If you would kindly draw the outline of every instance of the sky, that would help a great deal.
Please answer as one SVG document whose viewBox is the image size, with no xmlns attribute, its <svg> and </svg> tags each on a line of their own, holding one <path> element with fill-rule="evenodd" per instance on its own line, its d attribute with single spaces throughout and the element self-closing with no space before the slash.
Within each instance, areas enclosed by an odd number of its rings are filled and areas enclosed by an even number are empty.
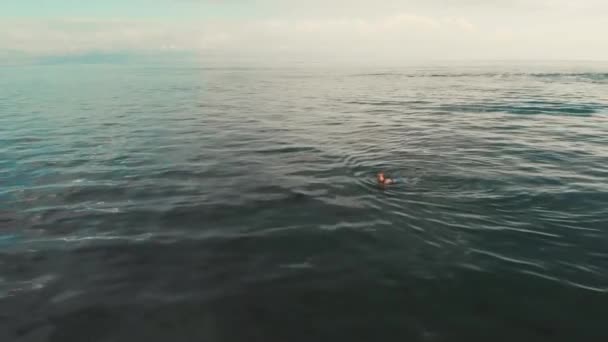
<svg viewBox="0 0 608 342">
<path fill-rule="evenodd" d="M 201 57 L 230 61 L 297 61 L 347 63 L 393 63 L 402 61 L 445 60 L 608 60 L 608 0 L 314 0 L 302 1 L 280 0 L 6 0 L 0 3 L 0 58 L 66 56 L 93 54 L 112 54 L 182 52 L 193 53 Z"/>
</svg>

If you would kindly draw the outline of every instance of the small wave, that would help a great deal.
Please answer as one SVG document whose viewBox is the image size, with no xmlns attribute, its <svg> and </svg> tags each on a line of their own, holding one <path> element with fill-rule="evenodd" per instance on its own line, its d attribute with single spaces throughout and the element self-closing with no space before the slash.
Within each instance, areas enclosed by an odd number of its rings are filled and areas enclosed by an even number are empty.
<svg viewBox="0 0 608 342">
<path fill-rule="evenodd" d="M 577 282 L 571 281 L 566 279 L 562 279 L 556 276 L 546 274 L 534 271 L 528 270 L 519 270 L 520 273 L 525 274 L 547 280 L 558 283 L 561 283 L 576 288 L 599 293 L 608 293 L 608 288 L 582 284 Z"/>
<path fill-rule="evenodd" d="M 256 150 L 253 152 L 260 154 L 282 154 L 293 153 L 314 152 L 321 152 L 321 151 L 313 147 L 282 147 L 280 148 L 275 148 Z"/>
<path fill-rule="evenodd" d="M 305 261 L 307 262 L 295 263 L 294 263 L 279 265 L 283 268 L 294 269 L 310 269 L 314 267 L 314 265 L 309 262 Z"/>
<path fill-rule="evenodd" d="M 488 103 L 458 104 L 441 105 L 437 109 L 449 112 L 485 113 L 529 114 L 530 115 L 539 114 L 584 116 L 597 113 L 602 110 L 608 107 L 604 105 L 595 103 L 580 104 L 576 104 L 552 102 L 540 102 L 506 103 L 502 104 Z"/>
<path fill-rule="evenodd" d="M 377 73 L 355 74 L 349 76 L 354 77 L 393 77 L 416 78 L 502 78 L 527 77 L 552 80 L 565 79 L 572 79 L 584 81 L 604 81 L 608 80 L 608 73 L 598 72 L 583 72 L 579 73 L 573 72 L 540 73 L 528 72 L 498 72 L 476 73 L 444 73 L 422 72 L 411 73 L 391 72 L 384 73 Z"/>
<path fill-rule="evenodd" d="M 531 261 L 518 259 L 518 258 L 511 257 L 488 251 L 476 249 L 471 249 L 471 253 L 472 252 L 490 257 L 506 262 L 522 265 L 532 266 L 536 268 L 545 269 L 545 268 L 542 264 Z"/>
<path fill-rule="evenodd" d="M 407 100 L 403 101 L 395 100 L 389 100 L 367 101 L 362 101 L 346 101 L 345 104 L 367 105 L 376 106 L 401 106 L 405 105 L 424 104 L 429 104 L 429 101 L 421 100 Z"/>
</svg>

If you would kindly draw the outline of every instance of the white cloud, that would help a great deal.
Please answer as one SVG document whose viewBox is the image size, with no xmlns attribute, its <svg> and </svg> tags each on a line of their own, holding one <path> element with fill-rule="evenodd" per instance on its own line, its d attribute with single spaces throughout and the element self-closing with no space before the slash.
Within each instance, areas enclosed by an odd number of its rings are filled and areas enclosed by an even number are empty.
<svg viewBox="0 0 608 342">
<path fill-rule="evenodd" d="M 235 49 L 257 46 L 268 46 L 280 43 L 291 45 L 308 42 L 334 40 L 345 43 L 362 38 L 379 39 L 412 37 L 432 33 L 450 32 L 454 30 L 469 31 L 475 27 L 465 19 L 437 18 L 408 14 L 397 14 L 371 20 L 358 18 L 285 20 L 230 21 L 172 23 L 155 21 L 121 20 L 67 19 L 45 21 L 23 20 L 3 21 L 0 25 L 0 44 L 5 49 L 36 53 L 51 53 L 74 52 L 92 50 L 105 50 L 134 49 L 153 50 L 169 45 L 179 49 L 198 50 L 230 48 Z"/>
<path fill-rule="evenodd" d="M 509 3 L 502 1 L 484 2 L 483 6 L 473 7 L 474 0 L 460 0 L 460 4 L 470 4 L 459 9 L 455 6 L 437 7 L 438 0 L 431 0 L 418 11 L 397 10 L 403 6 L 403 1 L 385 0 L 382 6 L 372 6 L 371 0 L 353 0 L 348 7 L 345 0 L 337 0 L 325 7 L 317 0 L 290 7 L 266 0 L 261 3 L 276 4 L 279 14 L 255 19 L 190 20 L 182 22 L 166 20 L 100 19 L 0 20 L 0 50 L 18 52 L 34 55 L 50 55 L 104 51 L 157 51 L 174 50 L 195 51 L 220 57 L 228 61 L 232 59 L 301 60 L 313 61 L 392 62 L 413 59 L 500 59 L 518 58 L 539 59 L 567 59 L 571 58 L 608 59 L 608 45 L 604 34 L 608 31 L 608 23 L 603 16 L 593 16 L 589 6 L 573 5 L 567 8 L 577 13 L 583 12 L 589 15 L 574 16 L 566 10 L 555 8 L 541 16 L 533 11 L 515 11 L 527 5 L 521 0 L 511 7 L 509 13 L 496 11 Z M 533 0 L 533 4 L 538 7 L 551 5 L 543 0 Z M 493 8 L 492 15 L 488 15 L 488 8 Z M 454 5 L 455 0 L 445 2 Z M 555 0 L 562 4 L 566 0 Z"/>
</svg>

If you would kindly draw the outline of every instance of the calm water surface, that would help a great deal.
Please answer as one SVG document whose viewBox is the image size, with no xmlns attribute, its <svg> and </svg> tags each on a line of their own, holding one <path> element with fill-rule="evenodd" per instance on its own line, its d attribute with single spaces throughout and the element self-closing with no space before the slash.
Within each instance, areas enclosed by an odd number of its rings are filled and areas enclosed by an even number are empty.
<svg viewBox="0 0 608 342">
<path fill-rule="evenodd" d="M 312 68 L 266 69 L 128 65 L 60 65 L 0 68 L 0 341 L 211 341 L 608 341 L 608 290 L 608 64 L 553 64 L 337 69 Z M 374 173 L 382 169 L 401 180 L 400 184 L 382 189 L 375 184 Z"/>
</svg>

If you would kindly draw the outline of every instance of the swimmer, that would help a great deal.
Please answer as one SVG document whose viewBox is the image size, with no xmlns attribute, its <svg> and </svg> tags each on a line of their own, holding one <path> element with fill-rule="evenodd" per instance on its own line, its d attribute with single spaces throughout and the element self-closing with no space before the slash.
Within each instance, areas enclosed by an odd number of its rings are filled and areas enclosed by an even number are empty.
<svg viewBox="0 0 608 342">
<path fill-rule="evenodd" d="M 384 185 L 390 185 L 396 183 L 396 181 L 395 180 L 385 176 L 384 172 L 379 172 L 377 175 L 377 180 L 379 184 Z"/>
</svg>

